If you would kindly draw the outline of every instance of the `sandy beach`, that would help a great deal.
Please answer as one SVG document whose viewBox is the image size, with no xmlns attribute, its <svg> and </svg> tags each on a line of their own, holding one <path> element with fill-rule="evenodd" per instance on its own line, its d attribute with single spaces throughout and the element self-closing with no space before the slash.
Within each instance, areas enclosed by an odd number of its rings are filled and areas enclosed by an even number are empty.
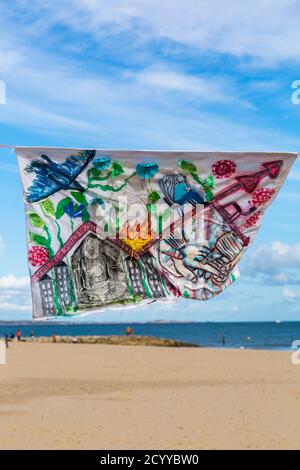
<svg viewBox="0 0 300 470">
<path fill-rule="evenodd" d="M 117 346 L 113 345 L 14 343 L 9 348 L 7 365 L 0 367 L 0 449 L 236 449 L 300 449 L 300 366 L 291 365 L 290 352 L 237 350 L 215 350 L 196 348 L 164 348 L 144 346 Z"/>
</svg>

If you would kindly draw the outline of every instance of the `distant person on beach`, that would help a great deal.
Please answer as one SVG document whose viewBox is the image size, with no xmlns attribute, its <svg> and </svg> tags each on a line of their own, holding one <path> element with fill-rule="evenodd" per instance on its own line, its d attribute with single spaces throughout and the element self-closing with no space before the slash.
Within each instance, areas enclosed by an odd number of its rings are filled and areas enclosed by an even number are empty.
<svg viewBox="0 0 300 470">
<path fill-rule="evenodd" d="M 9 344 L 9 338 L 8 334 L 5 334 L 5 341 L 6 347 L 8 350 Z"/>
<path fill-rule="evenodd" d="M 10 340 L 14 340 L 15 336 L 14 332 L 13 334 L 12 332 L 10 335 Z"/>
<path fill-rule="evenodd" d="M 133 334 L 133 330 L 129 325 L 126 329 L 126 335 L 129 336 Z"/>
<path fill-rule="evenodd" d="M 22 331 L 18 330 L 16 332 L 17 341 L 21 341 L 21 332 Z"/>
<path fill-rule="evenodd" d="M 34 332 L 32 329 L 30 332 L 30 338 L 32 342 L 34 338 Z"/>
<path fill-rule="evenodd" d="M 223 334 L 221 341 L 222 341 L 222 345 L 225 346 L 226 346 L 226 340 L 224 335 Z"/>
<path fill-rule="evenodd" d="M 57 340 L 57 338 L 56 334 L 52 334 L 52 339 L 55 344 Z"/>
</svg>

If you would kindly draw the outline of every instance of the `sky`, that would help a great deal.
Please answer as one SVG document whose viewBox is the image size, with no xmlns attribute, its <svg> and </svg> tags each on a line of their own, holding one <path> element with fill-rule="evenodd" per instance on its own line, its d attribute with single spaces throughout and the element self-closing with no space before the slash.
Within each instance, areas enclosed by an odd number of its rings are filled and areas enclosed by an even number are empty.
<svg viewBox="0 0 300 470">
<path fill-rule="evenodd" d="M 300 151 L 300 104 L 292 100 L 293 82 L 300 79 L 300 14 L 297 0 L 226 0 L 226 9 L 222 0 L 84 0 L 48 1 L 0 0 L 0 130 L 0 144 L 100 148 L 181 150 Z M 262 227 L 240 266 L 241 278 L 223 294 L 206 302 L 182 300 L 174 304 L 156 304 L 149 306 L 98 313 L 85 317 L 83 321 L 150 321 L 154 320 L 203 321 L 235 321 L 300 320 L 300 158 L 276 200 L 267 213 Z M 14 154 L 7 149 L 0 149 L 0 320 L 31 319 L 31 307 L 25 238 L 25 220 L 21 187 Z M 6 99 L 3 105 L 4 87 Z"/>
</svg>

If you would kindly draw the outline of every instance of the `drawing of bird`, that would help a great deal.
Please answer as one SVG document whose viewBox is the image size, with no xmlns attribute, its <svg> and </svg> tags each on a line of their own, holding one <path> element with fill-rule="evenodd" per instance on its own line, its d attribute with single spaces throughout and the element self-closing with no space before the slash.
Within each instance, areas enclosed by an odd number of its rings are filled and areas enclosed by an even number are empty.
<svg viewBox="0 0 300 470">
<path fill-rule="evenodd" d="M 61 190 L 69 189 L 84 192 L 85 190 L 80 183 L 77 182 L 76 179 L 88 165 L 90 161 L 96 156 L 96 150 L 87 150 L 78 153 L 77 155 L 71 155 L 62 163 L 57 163 L 52 160 L 46 155 L 42 154 L 40 159 L 35 159 L 30 162 L 26 169 L 26 173 L 35 173 L 36 175 L 32 184 L 28 189 L 26 196 L 26 200 L 31 203 L 37 202 L 52 195 Z"/>
<path fill-rule="evenodd" d="M 198 204 L 202 204 L 205 202 L 204 198 L 200 192 L 192 188 L 187 179 L 184 175 L 179 174 L 177 175 L 167 175 L 162 178 L 159 182 L 160 187 L 164 194 L 166 202 L 170 205 L 174 203 L 182 205 L 186 203 L 190 203 L 194 205 Z"/>
</svg>

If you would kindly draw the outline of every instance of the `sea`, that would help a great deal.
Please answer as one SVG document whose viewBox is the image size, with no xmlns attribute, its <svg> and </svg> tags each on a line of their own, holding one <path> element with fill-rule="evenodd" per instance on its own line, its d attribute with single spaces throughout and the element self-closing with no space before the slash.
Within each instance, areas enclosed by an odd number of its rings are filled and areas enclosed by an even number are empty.
<svg viewBox="0 0 300 470">
<path fill-rule="evenodd" d="M 173 339 L 194 344 L 201 347 L 221 348 L 239 348 L 273 350 L 290 350 L 294 342 L 298 340 L 300 345 L 300 322 L 264 322 L 214 323 L 210 322 L 200 323 L 179 323 L 175 322 L 169 323 L 162 322 L 121 324 L 77 323 L 48 322 L 0 323 L 0 337 L 14 333 L 19 329 L 23 337 L 28 337 L 33 330 L 35 336 L 67 335 L 72 336 L 97 335 L 125 335 L 127 326 L 131 326 L 134 334 L 139 335 Z"/>
</svg>

